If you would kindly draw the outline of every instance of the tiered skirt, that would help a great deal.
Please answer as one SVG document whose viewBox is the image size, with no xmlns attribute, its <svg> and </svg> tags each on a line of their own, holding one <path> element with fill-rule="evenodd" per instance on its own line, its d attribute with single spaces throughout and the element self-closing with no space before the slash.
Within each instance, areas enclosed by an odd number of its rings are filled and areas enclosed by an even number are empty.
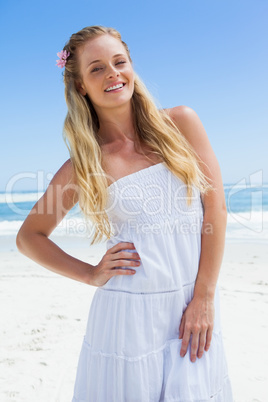
<svg viewBox="0 0 268 402">
<path fill-rule="evenodd" d="M 145 293 L 135 293 L 98 288 L 95 293 L 91 304 L 86 332 L 79 359 L 73 399 L 72 402 L 172 402 L 232 402 L 232 392 L 227 370 L 219 317 L 216 314 L 211 346 L 203 355 L 194 362 L 190 361 L 190 342 L 186 355 L 181 358 L 180 353 L 182 339 L 178 339 L 180 322 L 182 315 L 193 295 L 194 283 L 189 283 L 180 289 L 167 292 Z M 215 306 L 218 311 L 219 295 L 217 286 L 215 297 Z"/>
</svg>

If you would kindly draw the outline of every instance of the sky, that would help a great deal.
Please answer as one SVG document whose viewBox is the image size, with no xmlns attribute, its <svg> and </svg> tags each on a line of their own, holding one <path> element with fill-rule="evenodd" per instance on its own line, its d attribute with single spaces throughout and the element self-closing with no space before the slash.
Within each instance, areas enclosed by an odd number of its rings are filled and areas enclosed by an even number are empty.
<svg viewBox="0 0 268 402">
<path fill-rule="evenodd" d="M 44 190 L 56 172 L 69 157 L 68 150 L 63 140 L 62 132 L 66 109 L 62 71 L 55 65 L 58 53 L 73 33 L 89 25 L 100 25 L 113 27 L 121 33 L 122 38 L 128 45 L 135 69 L 155 99 L 158 108 L 169 108 L 185 104 L 195 110 L 202 122 L 219 163 L 224 183 L 250 182 L 251 178 L 257 177 L 268 183 L 268 160 L 267 156 L 268 142 L 268 54 L 267 49 L 268 27 L 268 0 L 146 0 L 126 1 L 118 0 L 110 1 L 72 0 L 60 1 L 0 0 L 0 24 L 1 46 L 0 81 L 1 154 L 0 191 Z"/>
</svg>

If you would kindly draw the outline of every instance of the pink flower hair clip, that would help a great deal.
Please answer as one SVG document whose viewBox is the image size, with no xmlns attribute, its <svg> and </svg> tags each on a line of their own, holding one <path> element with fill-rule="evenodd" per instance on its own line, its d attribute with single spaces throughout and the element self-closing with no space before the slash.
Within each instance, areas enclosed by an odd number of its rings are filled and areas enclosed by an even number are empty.
<svg viewBox="0 0 268 402">
<path fill-rule="evenodd" d="M 58 51 L 57 55 L 59 58 L 59 60 L 56 60 L 56 65 L 61 68 L 65 67 L 67 59 L 70 55 L 70 52 L 65 51 L 67 50 L 63 50 L 59 52 Z"/>
</svg>

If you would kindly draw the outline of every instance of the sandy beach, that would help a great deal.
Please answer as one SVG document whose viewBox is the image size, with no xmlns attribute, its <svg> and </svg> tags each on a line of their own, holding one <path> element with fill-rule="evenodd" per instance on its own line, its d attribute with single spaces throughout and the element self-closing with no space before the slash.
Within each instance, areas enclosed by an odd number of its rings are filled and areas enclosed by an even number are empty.
<svg viewBox="0 0 268 402">
<path fill-rule="evenodd" d="M 0 351 L 0 401 L 5 402 L 71 402 L 77 363 L 87 320 L 90 304 L 96 288 L 59 276 L 40 266 L 17 251 L 14 236 L 2 236 L 0 250 L 0 302 L 1 306 Z M 226 354 L 235 402 L 266 402 L 268 398 L 268 377 L 267 373 L 268 361 L 268 272 L 267 268 L 268 250 L 266 244 L 254 243 L 226 243 L 224 257 L 219 279 L 221 302 L 221 318 Z M 87 239 L 80 237 L 74 238 L 51 235 L 51 239 L 71 255 L 96 265 L 105 251 L 105 244 L 90 247 Z"/>
</svg>

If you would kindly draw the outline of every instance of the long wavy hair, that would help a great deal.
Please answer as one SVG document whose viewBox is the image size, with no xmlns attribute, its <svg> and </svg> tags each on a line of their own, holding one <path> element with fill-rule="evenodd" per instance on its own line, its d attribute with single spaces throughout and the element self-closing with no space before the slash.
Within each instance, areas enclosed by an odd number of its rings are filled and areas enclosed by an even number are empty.
<svg viewBox="0 0 268 402">
<path fill-rule="evenodd" d="M 77 58 L 77 49 L 82 46 L 89 40 L 101 35 L 108 34 L 121 41 L 132 64 L 132 60 L 127 44 L 122 40 L 119 32 L 113 28 L 101 26 L 89 26 L 72 35 L 63 50 L 70 52 L 64 69 L 65 97 L 68 109 L 64 124 L 63 137 L 69 151 L 78 189 L 78 203 L 87 221 L 94 225 L 94 234 L 91 244 L 101 241 L 103 237 L 110 238 L 112 233 L 108 217 L 105 209 L 108 199 L 107 188 L 108 184 L 107 177 L 102 167 L 102 153 L 98 139 L 99 119 L 88 95 L 84 96 L 77 90 L 77 84 L 81 79 L 79 71 L 79 64 Z M 202 194 L 213 188 L 199 167 L 199 163 L 203 163 L 169 116 L 164 110 L 158 110 L 154 99 L 139 76 L 134 71 L 134 92 L 131 100 L 134 119 L 134 128 L 141 141 L 163 160 L 171 172 L 181 179 L 187 186 L 187 204 L 191 205 L 192 186 L 198 188 Z"/>
</svg>

